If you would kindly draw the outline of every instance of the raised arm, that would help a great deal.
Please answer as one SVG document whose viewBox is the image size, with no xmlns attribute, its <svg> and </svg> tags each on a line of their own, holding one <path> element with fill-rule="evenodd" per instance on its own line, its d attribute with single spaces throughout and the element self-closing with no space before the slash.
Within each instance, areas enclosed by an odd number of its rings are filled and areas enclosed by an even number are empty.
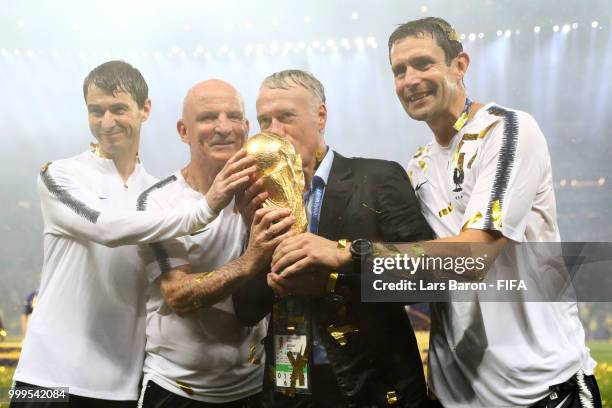
<svg viewBox="0 0 612 408">
<path fill-rule="evenodd" d="M 219 174 L 206 197 L 190 208 L 165 211 L 120 211 L 104 209 L 100 199 L 81 180 L 75 169 L 61 161 L 49 164 L 41 171 L 38 181 L 38 187 L 45 224 L 45 232 L 58 235 L 64 235 L 79 239 L 89 240 L 106 246 L 113 247 L 122 245 L 150 243 L 188 234 L 202 228 L 216 218 L 218 212 L 230 202 L 236 191 L 248 184 L 248 177 L 254 170 L 252 158 L 233 157 Z"/>
</svg>

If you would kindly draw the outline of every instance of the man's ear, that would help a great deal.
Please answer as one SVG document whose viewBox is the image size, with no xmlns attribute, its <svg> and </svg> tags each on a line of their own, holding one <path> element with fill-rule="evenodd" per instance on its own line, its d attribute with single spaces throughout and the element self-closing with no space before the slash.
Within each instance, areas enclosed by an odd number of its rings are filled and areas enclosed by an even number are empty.
<svg viewBox="0 0 612 408">
<path fill-rule="evenodd" d="M 457 81 L 462 82 L 467 72 L 470 62 L 470 58 L 468 54 L 464 52 L 460 52 L 454 59 L 454 63 L 457 76 Z"/>
<path fill-rule="evenodd" d="M 150 99 L 146 99 L 142 108 L 143 114 L 141 122 L 145 122 L 148 118 L 150 114 L 152 105 L 152 103 Z"/>
<path fill-rule="evenodd" d="M 319 130 L 321 133 L 325 129 L 327 120 L 327 112 L 326 105 L 322 103 L 319 107 L 318 114 Z"/>
<path fill-rule="evenodd" d="M 177 129 L 178 132 L 181 139 L 184 143 L 189 144 L 189 141 L 187 135 L 187 130 L 182 118 L 178 120 L 176 125 Z"/>
</svg>

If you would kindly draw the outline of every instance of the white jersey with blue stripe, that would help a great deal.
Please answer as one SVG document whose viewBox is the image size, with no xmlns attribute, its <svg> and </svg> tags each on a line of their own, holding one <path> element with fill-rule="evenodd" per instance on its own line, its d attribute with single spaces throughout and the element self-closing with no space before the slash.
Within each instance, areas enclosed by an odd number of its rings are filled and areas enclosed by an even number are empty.
<svg viewBox="0 0 612 408">
<path fill-rule="evenodd" d="M 459 235 L 465 228 L 498 231 L 513 242 L 560 242 L 550 158 L 545 139 L 534 118 L 529 114 L 490 103 L 480 109 L 445 148 L 434 141 L 417 151 L 409 164 L 408 173 L 426 219 L 436 235 L 441 238 Z M 530 406 L 547 395 L 549 386 L 566 381 L 580 369 L 591 375 L 594 364 L 585 345 L 585 335 L 578 317 L 577 304 L 572 302 L 483 302 L 476 299 L 472 302 L 432 303 L 432 322 L 429 356 L 429 385 L 445 407 L 519 407 Z M 511 248 L 498 261 L 537 281 L 540 277 L 525 264 L 525 259 Z"/>
</svg>

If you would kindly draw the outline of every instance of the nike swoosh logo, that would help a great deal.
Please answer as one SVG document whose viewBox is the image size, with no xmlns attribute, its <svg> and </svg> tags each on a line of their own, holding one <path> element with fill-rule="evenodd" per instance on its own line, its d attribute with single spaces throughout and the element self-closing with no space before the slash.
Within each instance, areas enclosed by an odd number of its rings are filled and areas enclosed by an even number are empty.
<svg viewBox="0 0 612 408">
<path fill-rule="evenodd" d="M 99 196 L 100 201 L 101 200 L 103 200 L 107 199 L 107 197 L 103 197 Z"/>
<path fill-rule="evenodd" d="M 419 190 L 422 186 L 428 182 L 428 180 L 425 181 L 419 184 L 415 187 L 415 192 Z"/>
</svg>

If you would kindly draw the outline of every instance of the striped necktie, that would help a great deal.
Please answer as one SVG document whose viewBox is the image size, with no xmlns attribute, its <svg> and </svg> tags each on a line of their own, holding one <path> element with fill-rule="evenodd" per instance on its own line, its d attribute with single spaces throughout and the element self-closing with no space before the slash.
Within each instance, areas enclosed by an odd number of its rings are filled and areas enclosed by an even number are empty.
<svg viewBox="0 0 612 408">
<path fill-rule="evenodd" d="M 319 221 L 323 195 L 325 184 L 322 178 L 318 176 L 314 176 L 312 182 L 312 187 L 313 203 L 312 205 L 309 223 L 309 232 L 316 234 L 318 233 Z"/>
</svg>

